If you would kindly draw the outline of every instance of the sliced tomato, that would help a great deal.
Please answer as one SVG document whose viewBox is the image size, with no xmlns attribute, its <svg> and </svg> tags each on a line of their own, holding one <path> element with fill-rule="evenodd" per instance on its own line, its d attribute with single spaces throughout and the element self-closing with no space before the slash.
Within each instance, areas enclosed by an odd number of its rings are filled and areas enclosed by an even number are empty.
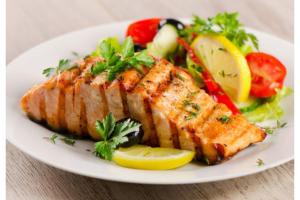
<svg viewBox="0 0 300 200">
<path fill-rule="evenodd" d="M 249 53 L 246 57 L 247 62 L 250 69 L 252 78 L 250 94 L 255 97 L 266 98 L 272 96 L 276 94 L 276 89 L 282 88 L 285 76 L 286 76 L 286 68 L 278 59 L 271 55 L 265 53 L 259 52 L 252 52 L 254 53 Z"/>
<path fill-rule="evenodd" d="M 127 31 L 126 36 L 131 36 L 135 44 L 138 44 L 142 46 L 146 46 L 146 44 L 152 41 L 158 30 L 158 26 L 161 19 L 159 18 L 152 18 L 150 19 L 146 19 L 135 22 L 129 25 Z"/>
</svg>

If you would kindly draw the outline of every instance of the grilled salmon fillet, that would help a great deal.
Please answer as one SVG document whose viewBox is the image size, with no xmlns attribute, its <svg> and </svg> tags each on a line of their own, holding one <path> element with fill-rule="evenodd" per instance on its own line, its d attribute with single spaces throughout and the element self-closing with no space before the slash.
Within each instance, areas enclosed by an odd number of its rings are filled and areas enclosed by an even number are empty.
<svg viewBox="0 0 300 200">
<path fill-rule="evenodd" d="M 100 136 L 95 129 L 95 120 L 102 120 L 108 113 L 112 113 L 117 120 L 130 117 L 139 121 L 142 125 L 144 133 L 142 143 L 154 146 L 168 147 L 196 151 L 197 159 L 204 160 L 209 164 L 214 164 L 229 158 L 241 150 L 252 144 L 263 141 L 266 135 L 263 130 L 250 123 L 241 115 L 233 115 L 225 105 L 217 103 L 203 90 L 196 86 L 191 75 L 182 68 L 176 67 L 165 60 L 157 60 L 154 66 L 149 69 L 145 67 L 138 71 L 132 68 L 120 73 L 112 82 L 108 81 L 107 71 L 94 76 L 90 72 L 94 64 L 102 60 L 98 57 L 89 57 L 78 63 L 78 67 L 63 72 L 50 78 L 46 82 L 36 85 L 23 96 L 20 103 L 22 109 L 33 121 L 46 122 L 53 130 L 66 130 L 71 133 L 83 137 L 88 136 L 95 140 L 101 140 Z"/>
<path fill-rule="evenodd" d="M 153 121 L 151 108 L 150 103 L 151 98 L 156 94 L 158 94 L 165 89 L 169 82 L 171 78 L 171 73 L 173 66 L 169 63 L 164 60 L 157 62 L 155 66 L 153 66 L 145 76 L 132 91 L 127 94 L 127 101 L 130 115 L 132 118 L 141 122 L 144 132 L 143 142 L 144 142 L 152 146 L 158 146 L 158 141 Z"/>
</svg>

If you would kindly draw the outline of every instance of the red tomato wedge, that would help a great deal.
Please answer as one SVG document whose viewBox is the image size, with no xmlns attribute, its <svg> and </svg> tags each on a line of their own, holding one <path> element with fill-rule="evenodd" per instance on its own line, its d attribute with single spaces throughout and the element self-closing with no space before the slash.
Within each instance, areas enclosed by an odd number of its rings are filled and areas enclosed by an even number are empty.
<svg viewBox="0 0 300 200">
<path fill-rule="evenodd" d="M 133 23 L 128 26 L 126 36 L 131 36 L 135 44 L 138 44 L 142 46 L 146 46 L 146 44 L 152 41 L 158 30 L 158 26 L 161 19 L 159 18 L 149 18 L 151 19 L 146 19 L 138 21 Z"/>
<path fill-rule="evenodd" d="M 246 57 L 247 62 L 251 72 L 252 81 L 251 86 L 250 95 L 261 98 L 266 98 L 272 96 L 276 94 L 276 88 L 282 88 L 285 76 L 286 76 L 286 68 L 278 59 L 271 55 L 265 53 L 259 52 L 252 52 L 254 53 L 249 53 Z"/>
</svg>

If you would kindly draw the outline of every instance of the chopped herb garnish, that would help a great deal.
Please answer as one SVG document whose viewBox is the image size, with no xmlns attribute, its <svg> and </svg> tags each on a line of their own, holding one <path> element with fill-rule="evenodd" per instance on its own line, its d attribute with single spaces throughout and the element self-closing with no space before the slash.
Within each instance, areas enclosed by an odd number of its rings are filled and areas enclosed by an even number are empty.
<svg viewBox="0 0 300 200">
<path fill-rule="evenodd" d="M 228 51 L 224 48 L 220 48 L 222 47 L 218 48 L 219 51 L 223 51 L 226 52 Z"/>
<path fill-rule="evenodd" d="M 193 102 L 192 106 L 195 110 L 199 111 L 200 110 L 200 106 L 198 104 L 194 103 Z"/>
<path fill-rule="evenodd" d="M 59 139 L 61 140 L 66 144 L 73 146 L 74 145 L 76 141 L 73 139 L 65 137 Z"/>
<path fill-rule="evenodd" d="M 49 137 L 45 137 L 43 138 L 48 139 L 54 144 L 56 143 L 56 138 L 57 140 L 58 136 L 57 134 L 53 134 Z"/>
<path fill-rule="evenodd" d="M 54 73 L 55 72 L 55 68 L 50 67 L 45 69 L 44 69 L 42 73 L 44 75 L 47 77 L 48 77 Z"/>
<path fill-rule="evenodd" d="M 191 101 L 186 99 L 184 100 L 183 101 L 183 106 L 186 107 L 190 105 L 191 105 Z"/>
<path fill-rule="evenodd" d="M 78 52 L 73 51 L 71 52 L 73 56 L 77 58 L 81 58 Z"/>
<path fill-rule="evenodd" d="M 230 121 L 230 117 L 226 115 L 224 115 L 222 116 L 217 118 L 217 120 L 223 123 L 228 123 Z"/>
<path fill-rule="evenodd" d="M 275 130 L 286 127 L 287 123 L 285 122 L 281 123 L 278 119 L 276 122 L 276 126 L 274 127 L 263 127 L 263 130 L 264 128 L 266 134 L 272 135 L 273 134 Z"/>
<path fill-rule="evenodd" d="M 185 120 L 190 120 L 196 117 L 198 113 L 196 112 L 189 112 L 189 113 L 186 117 L 185 115 Z"/>
<path fill-rule="evenodd" d="M 208 157 L 204 156 L 203 158 L 204 162 L 208 165 L 210 164 Z"/>
<path fill-rule="evenodd" d="M 256 162 L 257 164 L 257 166 L 263 166 L 264 165 L 264 161 L 262 159 L 258 158 Z"/>
<path fill-rule="evenodd" d="M 100 62 L 95 63 L 91 70 L 91 72 L 94 76 L 107 70 L 108 74 L 108 80 L 111 81 L 115 79 L 118 74 L 132 67 L 136 69 L 142 73 L 142 66 L 151 67 L 154 63 L 154 59 L 144 51 L 142 51 L 135 53 L 134 50 L 134 45 L 131 37 L 127 37 L 121 45 L 116 45 L 117 40 L 107 39 L 102 41 L 99 45 L 97 55 L 101 56 L 104 60 Z"/>
<path fill-rule="evenodd" d="M 232 78 L 237 77 L 237 76 L 236 72 L 235 74 L 231 73 L 225 73 L 225 71 L 223 70 L 221 71 L 219 71 L 219 75 L 223 77 L 223 78 L 227 77 L 231 77 Z"/>
<path fill-rule="evenodd" d="M 77 64 L 72 64 L 70 60 L 68 59 L 61 59 L 59 62 L 58 66 L 56 67 L 50 67 L 43 70 L 42 74 L 46 76 L 47 77 L 48 77 L 54 74 L 55 73 L 56 75 L 64 71 L 72 69 L 79 66 L 75 65 Z"/>
<path fill-rule="evenodd" d="M 98 156 L 107 160 L 111 160 L 114 151 L 117 147 L 118 145 L 128 141 L 128 139 L 127 135 L 132 132 L 137 131 L 138 131 L 141 124 L 133 121 L 129 119 L 125 121 L 117 123 L 115 118 L 113 117 L 112 113 L 110 113 L 101 121 L 96 120 L 95 126 L 98 133 L 101 137 L 103 141 L 96 142 L 94 146 L 95 148 L 95 154 Z"/>
<path fill-rule="evenodd" d="M 189 92 L 187 95 L 187 98 L 191 98 L 195 96 L 199 91 L 192 91 L 194 92 L 190 91 Z"/>
</svg>

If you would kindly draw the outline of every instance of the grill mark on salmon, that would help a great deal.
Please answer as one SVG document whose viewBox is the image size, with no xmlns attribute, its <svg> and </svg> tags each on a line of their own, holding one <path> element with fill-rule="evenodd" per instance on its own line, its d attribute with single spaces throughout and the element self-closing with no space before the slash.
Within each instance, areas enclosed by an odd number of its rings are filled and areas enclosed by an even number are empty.
<svg viewBox="0 0 300 200">
<path fill-rule="evenodd" d="M 127 94 L 127 101 L 130 114 L 131 117 L 141 122 L 144 130 L 143 142 L 153 146 L 157 145 L 156 132 L 153 122 L 152 115 L 151 116 L 152 111 L 148 101 L 152 99 L 151 95 L 155 94 L 156 92 L 161 91 L 165 88 L 165 84 L 170 81 L 170 74 L 173 66 L 168 63 L 164 60 L 161 60 L 156 63 L 137 85 L 134 89 Z"/>
</svg>

